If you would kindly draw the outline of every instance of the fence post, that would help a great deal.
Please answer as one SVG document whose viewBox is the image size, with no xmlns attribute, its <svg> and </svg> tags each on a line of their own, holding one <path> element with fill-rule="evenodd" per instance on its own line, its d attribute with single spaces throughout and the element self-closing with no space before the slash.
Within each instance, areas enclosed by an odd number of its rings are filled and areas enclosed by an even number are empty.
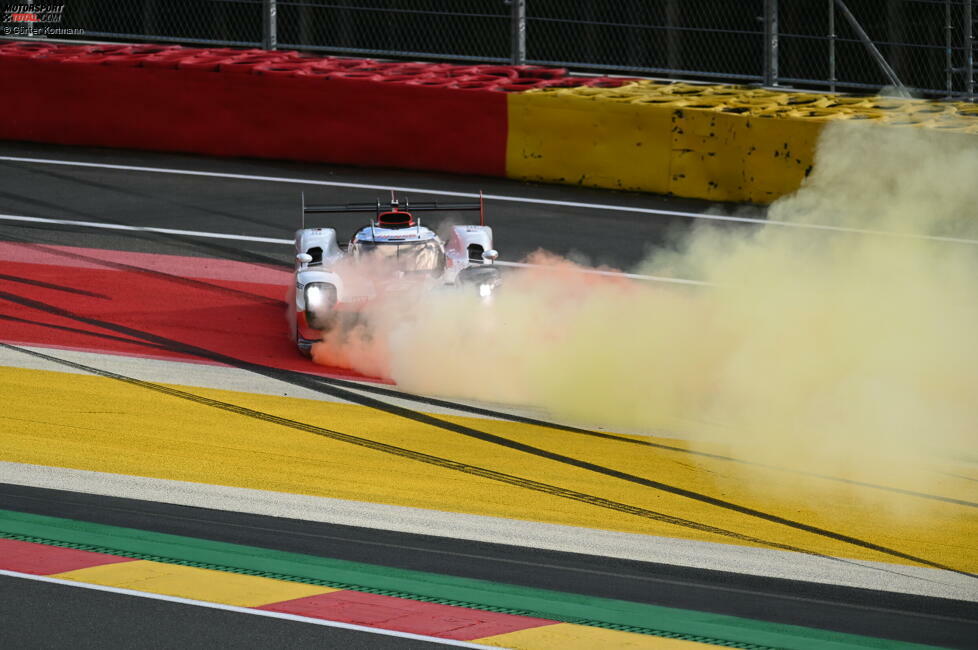
<svg viewBox="0 0 978 650">
<path fill-rule="evenodd" d="M 262 47 L 267 50 L 273 50 L 277 49 L 277 4 L 276 0 L 263 0 L 262 10 L 263 24 Z"/>
<path fill-rule="evenodd" d="M 950 98 L 953 93 L 953 85 L 954 63 L 952 44 L 953 28 L 951 5 L 951 0 L 945 0 L 945 84 L 946 98 Z"/>
<path fill-rule="evenodd" d="M 779 43 L 778 8 L 778 0 L 764 0 L 764 29 L 765 49 L 764 72 L 764 85 L 769 86 L 774 86 L 778 84 Z"/>
<path fill-rule="evenodd" d="M 27 34 L 28 38 L 34 38 L 34 21 L 27 21 L 28 34 Z M 33 0 L 26 0 L 26 3 L 30 8 L 33 4 Z"/>
<path fill-rule="evenodd" d="M 973 11 L 973 4 L 972 0 L 965 0 L 964 7 L 964 58 L 965 88 L 966 96 L 969 101 L 975 101 L 975 78 L 974 51 L 975 25 L 976 17 Z"/>
<path fill-rule="evenodd" d="M 682 62 L 680 54 L 681 50 L 681 33 L 677 28 L 681 22 L 681 11 L 679 5 L 679 0 L 667 0 L 665 11 L 666 26 L 668 30 L 666 35 L 667 61 L 666 67 L 671 71 L 682 69 Z"/>
<path fill-rule="evenodd" d="M 143 3 L 142 14 L 142 26 L 143 34 L 147 36 L 153 36 L 158 34 L 157 19 L 158 16 L 156 0 L 148 0 Z"/>
<path fill-rule="evenodd" d="M 835 7 L 834 0 L 827 0 L 828 4 L 828 24 L 829 30 L 828 52 L 829 86 L 830 92 L 836 92 L 836 83 L 837 79 L 836 66 L 836 43 L 837 37 L 835 25 Z"/>
<path fill-rule="evenodd" d="M 511 63 L 514 65 L 521 65 L 525 64 L 526 58 L 526 0 L 507 0 L 511 7 Z"/>
</svg>

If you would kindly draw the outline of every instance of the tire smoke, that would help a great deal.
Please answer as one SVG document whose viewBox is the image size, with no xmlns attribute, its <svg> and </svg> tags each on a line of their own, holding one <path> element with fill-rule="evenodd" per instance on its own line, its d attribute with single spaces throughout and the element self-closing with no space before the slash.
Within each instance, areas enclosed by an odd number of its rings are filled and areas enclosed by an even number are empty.
<svg viewBox="0 0 978 650">
<path fill-rule="evenodd" d="M 978 240 L 978 137 L 835 121 L 824 129 L 812 174 L 800 190 L 770 206 L 769 219 L 796 225 L 815 224 L 873 232 L 849 232 L 770 225 L 742 229 L 697 227 L 673 251 L 653 255 L 636 272 L 706 281 L 716 286 L 689 287 L 583 274 L 571 263 L 539 252 L 532 261 L 544 266 L 512 272 L 490 305 L 466 292 L 437 291 L 370 305 L 365 331 L 338 333 L 315 351 L 317 361 L 387 375 L 406 391 L 541 406 L 562 420 L 680 438 L 737 456 L 860 480 L 884 481 L 898 473 L 912 484 L 930 457 L 978 460 L 978 247 L 963 240 Z"/>
</svg>

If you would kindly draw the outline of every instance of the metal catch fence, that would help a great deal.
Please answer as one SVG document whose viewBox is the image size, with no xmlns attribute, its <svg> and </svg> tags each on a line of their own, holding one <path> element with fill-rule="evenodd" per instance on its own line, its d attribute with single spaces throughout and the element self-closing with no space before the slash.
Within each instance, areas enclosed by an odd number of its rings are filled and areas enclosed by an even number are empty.
<svg viewBox="0 0 978 650">
<path fill-rule="evenodd" d="M 578 71 L 765 84 L 844 91 L 874 91 L 886 86 L 907 87 L 927 96 L 975 99 L 974 41 L 978 30 L 978 0 L 739 0 L 733 3 L 710 0 L 321 0 L 63 0 L 65 4 L 44 4 L 31 0 L 7 1 L 0 35 L 9 38 L 46 38 L 171 42 L 197 45 L 284 48 L 343 55 L 425 60 L 505 62 L 562 66 Z M 57 14 L 57 31 L 50 23 L 23 21 L 23 14 L 51 15 Z"/>
</svg>

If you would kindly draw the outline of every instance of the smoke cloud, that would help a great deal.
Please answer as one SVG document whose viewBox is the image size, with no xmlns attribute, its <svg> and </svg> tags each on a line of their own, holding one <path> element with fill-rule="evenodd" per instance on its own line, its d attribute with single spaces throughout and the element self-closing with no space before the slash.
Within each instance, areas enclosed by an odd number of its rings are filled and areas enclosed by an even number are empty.
<svg viewBox="0 0 978 650">
<path fill-rule="evenodd" d="M 420 393 L 542 406 L 562 420 L 685 439 L 742 457 L 875 482 L 900 471 L 909 476 L 925 457 L 975 455 L 978 421 L 978 246 L 954 239 L 978 239 L 978 137 L 836 121 L 824 130 L 811 176 L 799 191 L 772 204 L 767 217 L 782 224 L 739 229 L 699 227 L 684 237 L 673 250 L 653 255 L 635 272 L 703 281 L 710 286 L 686 286 L 580 273 L 575 264 L 539 252 L 531 261 L 542 266 L 511 272 L 490 305 L 469 291 L 419 292 L 373 303 L 365 314 L 370 327 L 334 333 L 313 352 L 317 361 L 390 377 L 402 388 Z M 889 235 L 795 227 L 816 224 Z"/>
</svg>

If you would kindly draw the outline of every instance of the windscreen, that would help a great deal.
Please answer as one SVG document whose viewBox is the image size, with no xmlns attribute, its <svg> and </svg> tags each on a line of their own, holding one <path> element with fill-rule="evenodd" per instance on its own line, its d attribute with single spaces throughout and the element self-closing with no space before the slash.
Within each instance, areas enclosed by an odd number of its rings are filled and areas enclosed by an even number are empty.
<svg viewBox="0 0 978 650">
<path fill-rule="evenodd" d="M 427 273 L 431 274 L 440 273 L 444 266 L 444 255 L 441 245 L 435 240 L 420 242 L 405 242 L 391 243 L 357 242 L 355 246 L 355 254 L 359 260 L 372 265 L 389 266 L 392 271 L 402 271 L 406 273 Z"/>
</svg>

